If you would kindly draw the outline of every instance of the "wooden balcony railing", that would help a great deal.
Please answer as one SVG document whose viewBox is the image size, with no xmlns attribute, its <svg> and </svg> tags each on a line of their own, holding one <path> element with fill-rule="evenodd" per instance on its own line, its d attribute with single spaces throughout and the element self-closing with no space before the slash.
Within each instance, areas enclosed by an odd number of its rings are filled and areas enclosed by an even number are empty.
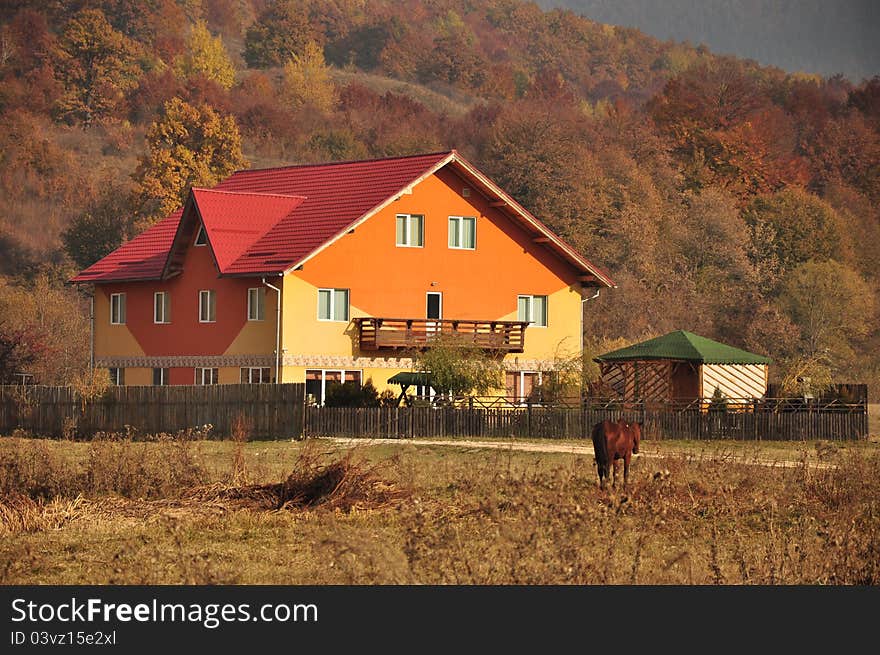
<svg viewBox="0 0 880 655">
<path fill-rule="evenodd" d="M 507 352 L 523 352 L 525 332 L 528 322 L 512 321 L 470 320 L 443 319 L 439 320 L 360 317 L 353 319 L 359 330 L 359 341 L 361 350 L 398 349 L 421 349 L 429 347 L 434 340 L 447 336 L 464 345 L 472 345 L 482 348 Z"/>
</svg>

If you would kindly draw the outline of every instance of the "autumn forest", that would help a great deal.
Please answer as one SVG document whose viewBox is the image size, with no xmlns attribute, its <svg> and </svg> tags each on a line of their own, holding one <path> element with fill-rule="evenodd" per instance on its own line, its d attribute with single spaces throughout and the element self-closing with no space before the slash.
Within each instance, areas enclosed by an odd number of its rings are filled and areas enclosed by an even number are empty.
<svg viewBox="0 0 880 655">
<path fill-rule="evenodd" d="M 771 377 L 786 384 L 805 374 L 815 381 L 867 382 L 880 391 L 880 77 L 855 83 L 841 76 L 822 78 L 714 54 L 704 47 L 656 40 L 638 31 L 591 22 L 569 11 L 544 11 L 535 4 L 508 0 L 7 0 L 0 10 L 0 383 L 14 381 L 14 372 L 29 370 L 41 384 L 68 384 L 84 375 L 88 365 L 89 322 L 87 298 L 66 280 L 180 205 L 191 185 L 212 186 L 236 169 L 458 149 L 571 244 L 609 271 L 618 285 L 587 304 L 586 347 L 593 353 L 682 328 L 775 358 Z"/>
</svg>

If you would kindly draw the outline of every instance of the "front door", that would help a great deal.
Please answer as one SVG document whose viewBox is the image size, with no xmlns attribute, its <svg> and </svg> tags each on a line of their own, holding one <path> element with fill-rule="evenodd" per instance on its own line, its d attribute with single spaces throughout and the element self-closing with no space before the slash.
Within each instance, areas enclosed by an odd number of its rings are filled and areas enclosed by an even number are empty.
<svg viewBox="0 0 880 655">
<path fill-rule="evenodd" d="M 440 331 L 440 321 L 442 318 L 442 292 L 428 292 L 426 296 L 426 318 L 428 319 L 426 323 L 426 330 L 428 338 Z"/>
</svg>

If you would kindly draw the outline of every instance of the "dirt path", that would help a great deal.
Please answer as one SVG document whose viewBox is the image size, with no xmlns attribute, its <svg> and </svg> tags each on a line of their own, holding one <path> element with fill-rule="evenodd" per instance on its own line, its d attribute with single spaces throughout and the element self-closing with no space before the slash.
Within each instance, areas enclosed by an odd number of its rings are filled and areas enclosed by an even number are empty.
<svg viewBox="0 0 880 655">
<path fill-rule="evenodd" d="M 593 446 L 589 444 L 578 445 L 572 444 L 538 443 L 506 441 L 450 440 L 420 438 L 414 439 L 382 439 L 336 438 L 328 437 L 323 440 L 349 446 L 364 445 L 412 444 L 418 446 L 445 446 L 463 448 L 492 449 L 506 449 L 518 451 L 544 453 L 565 453 L 594 456 Z M 802 466 L 802 461 L 764 458 L 753 456 L 738 456 L 731 453 L 710 453 L 666 452 L 662 453 L 646 452 L 643 448 L 641 453 L 635 457 L 655 458 L 674 457 L 692 460 L 724 461 L 771 467 L 793 468 Z M 835 464 L 824 462 L 809 461 L 809 466 L 818 469 L 835 468 Z"/>
</svg>

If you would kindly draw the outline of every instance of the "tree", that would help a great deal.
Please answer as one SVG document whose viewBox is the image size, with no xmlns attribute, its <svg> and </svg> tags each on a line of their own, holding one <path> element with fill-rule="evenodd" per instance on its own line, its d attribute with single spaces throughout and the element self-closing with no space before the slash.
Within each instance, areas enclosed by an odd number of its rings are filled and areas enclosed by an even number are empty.
<svg viewBox="0 0 880 655">
<path fill-rule="evenodd" d="M 31 373 L 31 367 L 36 359 L 36 354 L 32 345 L 27 340 L 28 335 L 26 331 L 21 329 L 11 329 L 4 321 L 0 321 L 0 384 L 11 384 L 23 382 L 17 374 L 24 373 Z"/>
<path fill-rule="evenodd" d="M 836 211 L 828 203 L 804 190 L 796 188 L 788 188 L 773 194 L 755 197 L 744 212 L 744 217 L 751 230 L 751 257 L 756 264 L 767 267 L 769 262 L 776 261 L 781 272 L 787 271 L 809 260 L 842 259 L 844 241 L 841 231 L 841 221 Z"/>
<path fill-rule="evenodd" d="M 873 328 L 876 311 L 876 299 L 871 288 L 858 274 L 842 264 L 834 261 L 809 261 L 795 268 L 786 278 L 779 300 L 780 305 L 799 329 L 801 351 L 804 358 L 811 359 L 826 355 L 838 362 L 851 359 L 854 353 L 853 348 L 854 342 L 867 336 Z"/>
<path fill-rule="evenodd" d="M 433 339 L 429 348 L 414 357 L 414 369 L 419 372 L 430 374 L 431 385 L 436 392 L 456 396 L 471 394 L 484 395 L 503 386 L 503 366 L 500 360 L 492 357 L 484 351 L 456 335 L 439 335 Z"/>
<path fill-rule="evenodd" d="M 56 105 L 56 111 L 62 119 L 87 125 L 112 114 L 123 98 L 125 93 L 135 87 L 140 70 L 136 62 L 136 44 L 112 27 L 99 9 L 82 9 L 66 26 L 59 42 L 56 58 L 56 76 L 66 89 Z"/>
<path fill-rule="evenodd" d="M 304 51 L 306 44 L 311 41 L 317 41 L 322 37 L 310 23 L 307 3 L 300 0 L 276 0 L 268 5 L 246 32 L 244 58 L 248 66 L 254 68 L 264 68 L 281 65 L 293 55 Z"/>
<path fill-rule="evenodd" d="M 86 268 L 114 250 L 124 241 L 131 228 L 130 221 L 131 211 L 129 195 L 122 188 L 111 184 L 100 198 L 92 202 L 84 212 L 76 216 L 61 236 L 66 252 L 79 268 Z"/>
<path fill-rule="evenodd" d="M 196 108 L 177 97 L 165 103 L 163 115 L 152 124 L 147 133 L 148 151 L 141 159 L 134 176 L 138 186 L 136 193 L 141 227 L 167 215 L 182 205 L 192 186 L 213 186 L 226 176 L 248 164 L 241 151 L 241 137 L 233 116 L 222 116 L 207 104 Z"/>
<path fill-rule="evenodd" d="M 175 61 L 175 71 L 181 78 L 189 78 L 195 75 L 200 75 L 215 82 L 225 89 L 231 88 L 235 81 L 235 69 L 227 53 L 220 36 L 213 37 L 204 21 L 198 21 L 193 26 L 187 39 L 187 51 Z"/>
<path fill-rule="evenodd" d="M 76 289 L 54 287 L 45 276 L 40 276 L 26 285 L 16 286 L 0 281 L 0 315 L 3 319 L 3 325 L 0 329 L 7 341 L 11 338 L 15 346 L 11 356 L 18 359 L 17 366 L 26 368 L 26 372 L 33 374 L 35 383 L 66 386 L 88 369 L 89 337 L 89 321 L 83 300 Z"/>
<path fill-rule="evenodd" d="M 308 107 L 324 114 L 330 113 L 337 102 L 336 88 L 330 76 L 330 67 L 326 65 L 321 48 L 315 42 L 311 41 L 305 45 L 302 55 L 294 54 L 283 66 L 282 97 L 295 109 Z"/>
</svg>

